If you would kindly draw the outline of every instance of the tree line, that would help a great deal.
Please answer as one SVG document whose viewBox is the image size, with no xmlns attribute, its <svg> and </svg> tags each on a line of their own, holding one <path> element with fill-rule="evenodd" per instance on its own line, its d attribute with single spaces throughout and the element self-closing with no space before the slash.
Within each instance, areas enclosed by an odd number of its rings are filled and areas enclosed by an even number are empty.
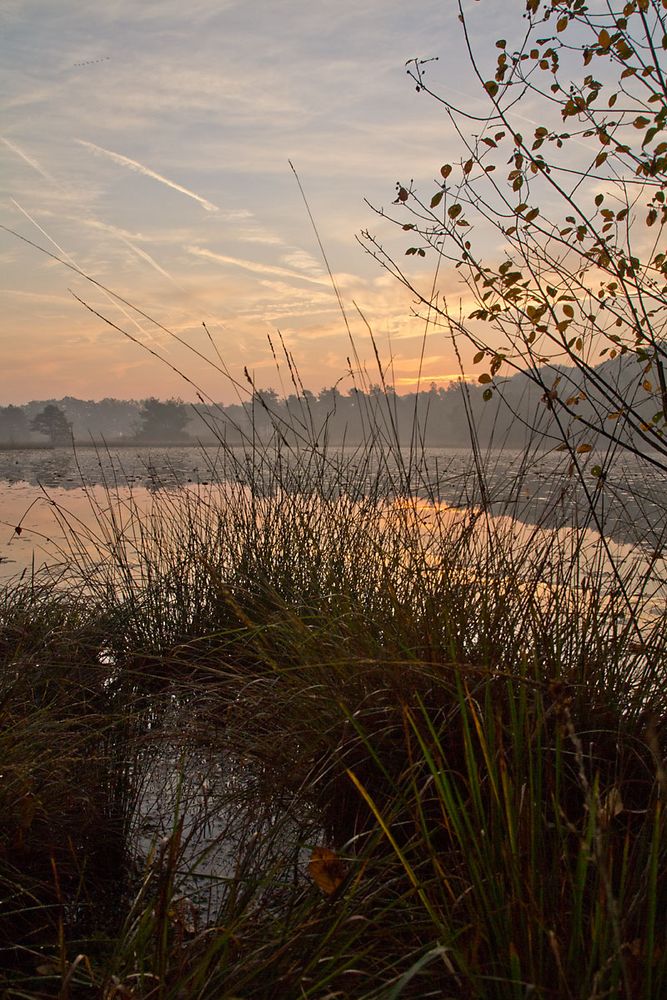
<svg viewBox="0 0 667 1000">
<path fill-rule="evenodd" d="M 469 447 L 473 438 L 482 447 L 521 447 L 537 438 L 545 448 L 558 446 L 561 441 L 553 398 L 576 398 L 576 412 L 587 426 L 597 419 L 605 401 L 596 390 L 595 380 L 587 379 L 576 366 L 550 366 L 537 380 L 521 378 L 521 373 L 497 381 L 492 399 L 482 382 L 453 382 L 444 387 L 433 383 L 417 392 L 399 394 L 388 384 L 369 385 L 366 389 L 327 387 L 315 393 L 305 389 L 282 396 L 273 389 L 253 389 L 246 398 L 234 404 L 186 403 L 176 398 L 161 401 L 153 397 L 139 401 L 106 398 L 100 401 L 82 400 L 73 397 L 0 407 L 0 447 L 42 443 L 56 446 L 77 443 L 179 444 L 222 441 L 241 445 L 251 439 L 282 438 L 291 445 L 355 445 L 372 438 L 404 446 Z M 595 378 L 629 396 L 637 376 L 636 368 L 620 355 L 601 364 Z M 627 444 L 645 451 L 647 442 L 634 440 L 629 429 Z M 646 398 L 647 420 L 652 405 Z"/>
</svg>

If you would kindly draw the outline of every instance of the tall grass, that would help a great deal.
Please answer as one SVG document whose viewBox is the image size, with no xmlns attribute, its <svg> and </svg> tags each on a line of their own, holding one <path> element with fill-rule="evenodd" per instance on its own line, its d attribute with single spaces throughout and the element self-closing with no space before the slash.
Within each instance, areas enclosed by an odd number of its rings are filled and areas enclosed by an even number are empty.
<svg viewBox="0 0 667 1000">
<path fill-rule="evenodd" d="M 238 450 L 221 443 L 208 488 L 157 491 L 147 507 L 110 475 L 105 503 L 96 502 L 93 530 L 58 511 L 66 537 L 62 573 L 7 589 L 2 603 L 0 927 L 6 997 L 460 997 L 661 997 L 667 988 L 665 843 L 665 616 L 655 588 L 656 559 L 621 560 L 608 541 L 490 515 L 481 455 L 475 479 L 462 483 L 463 508 L 447 508 L 426 457 L 392 439 L 389 409 L 367 414 L 367 447 L 339 452 L 309 437 L 307 413 L 294 434 L 262 413 L 264 432 Z"/>
</svg>

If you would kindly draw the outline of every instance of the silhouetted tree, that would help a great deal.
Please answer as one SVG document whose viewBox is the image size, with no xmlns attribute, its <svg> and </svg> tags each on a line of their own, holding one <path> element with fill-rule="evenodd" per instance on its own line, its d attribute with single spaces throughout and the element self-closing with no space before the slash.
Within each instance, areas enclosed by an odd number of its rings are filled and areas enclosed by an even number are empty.
<svg viewBox="0 0 667 1000">
<path fill-rule="evenodd" d="M 175 441 L 188 439 L 184 428 L 188 422 L 189 416 L 187 408 L 181 400 L 171 399 L 163 402 L 155 398 L 148 398 L 143 404 L 139 412 L 139 416 L 141 423 L 137 436 L 140 439 L 150 441 Z"/>
<path fill-rule="evenodd" d="M 25 441 L 28 437 L 28 423 L 24 411 L 19 407 L 11 404 L 6 407 L 0 407 L 0 440 L 6 443 L 15 443 L 19 441 Z"/>
<path fill-rule="evenodd" d="M 48 436 L 52 446 L 67 444 L 71 439 L 71 425 L 63 411 L 56 404 L 48 404 L 30 421 L 30 430 Z"/>
</svg>

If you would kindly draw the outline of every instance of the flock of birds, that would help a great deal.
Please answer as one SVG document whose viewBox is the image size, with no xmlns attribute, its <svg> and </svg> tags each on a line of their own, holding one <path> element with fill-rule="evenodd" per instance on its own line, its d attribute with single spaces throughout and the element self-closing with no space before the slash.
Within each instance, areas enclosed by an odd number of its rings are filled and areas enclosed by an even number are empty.
<svg viewBox="0 0 667 1000">
<path fill-rule="evenodd" d="M 107 61 L 109 61 L 111 57 L 107 56 L 104 56 L 96 59 L 83 61 L 73 64 L 72 68 L 78 68 L 93 65 Z"/>
</svg>

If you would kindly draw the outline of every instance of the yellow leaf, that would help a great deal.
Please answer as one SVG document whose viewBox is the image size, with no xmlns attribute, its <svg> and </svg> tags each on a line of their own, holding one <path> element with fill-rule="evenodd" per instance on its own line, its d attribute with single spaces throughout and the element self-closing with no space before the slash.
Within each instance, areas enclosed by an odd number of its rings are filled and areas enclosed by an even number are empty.
<svg viewBox="0 0 667 1000">
<path fill-rule="evenodd" d="M 308 873 L 320 890 L 329 896 L 336 891 L 344 880 L 347 874 L 347 867 L 334 851 L 325 847 L 314 847 L 308 866 Z"/>
</svg>

